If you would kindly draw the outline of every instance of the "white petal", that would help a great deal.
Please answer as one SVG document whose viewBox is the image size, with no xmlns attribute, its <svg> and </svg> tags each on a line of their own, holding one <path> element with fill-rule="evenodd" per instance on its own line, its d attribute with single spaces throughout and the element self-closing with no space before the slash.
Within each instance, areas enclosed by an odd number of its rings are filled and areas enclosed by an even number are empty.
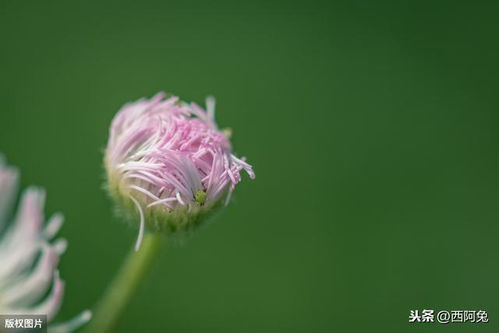
<svg viewBox="0 0 499 333">
<path fill-rule="evenodd" d="M 10 280 L 14 279 L 25 270 L 29 269 L 35 260 L 37 255 L 40 251 L 41 243 L 37 241 L 31 241 L 33 242 L 20 243 L 20 247 L 1 253 L 0 278 L 0 288 L 6 285 Z"/>
<path fill-rule="evenodd" d="M 50 333 L 68 333 L 76 330 L 88 322 L 92 317 L 92 312 L 89 310 L 85 310 L 80 314 L 72 319 L 66 322 L 49 326 L 48 331 Z"/>
<path fill-rule="evenodd" d="M 145 226 L 145 222 L 144 213 L 142 208 L 136 199 L 130 196 L 130 199 L 133 201 L 137 208 L 139 212 L 140 218 L 140 223 L 139 232 L 135 246 L 135 251 L 139 251 L 143 238 Z"/>
<path fill-rule="evenodd" d="M 18 176 L 18 172 L 14 168 L 6 167 L 4 164 L 3 159 L 0 155 L 0 232 L 1 232 L 6 222 L 8 217 L 11 212 L 13 201 L 17 192 Z"/>
<path fill-rule="evenodd" d="M 18 280 L 5 291 L 2 295 L 2 301 L 15 306 L 29 306 L 38 300 L 47 290 L 53 278 L 54 272 L 60 259 L 55 246 L 44 245 L 42 255 L 36 266 L 31 273 L 24 276 Z"/>
<path fill-rule="evenodd" d="M 28 188 L 24 193 L 17 214 L 17 219 L 13 225 L 8 229 L 6 234 L 0 243 L 0 286 L 5 283 L 6 277 L 14 277 L 18 274 L 31 267 L 36 258 L 36 256 L 41 248 L 41 240 L 40 231 L 43 220 L 43 210 L 45 195 L 43 190 L 35 188 Z"/>
<path fill-rule="evenodd" d="M 32 187 L 24 191 L 17 213 L 15 222 L 7 232 L 0 245 L 0 256 L 11 251 L 14 246 L 17 249 L 22 247 L 21 243 L 28 243 L 33 242 L 34 239 L 39 239 L 39 233 L 43 220 L 43 212 L 45 196 L 45 192 L 43 190 Z"/>
<path fill-rule="evenodd" d="M 57 233 L 61 227 L 64 221 L 64 217 L 61 213 L 57 213 L 52 216 L 44 229 L 44 235 L 47 240 L 49 240 L 53 238 Z"/>
<path fill-rule="evenodd" d="M 62 302 L 64 291 L 64 282 L 60 279 L 58 271 L 54 274 L 53 285 L 52 290 L 45 300 L 40 304 L 34 308 L 33 307 L 30 311 L 31 314 L 46 314 L 49 322 L 54 318 L 57 313 Z"/>
<path fill-rule="evenodd" d="M 206 99 L 206 108 L 208 116 L 213 120 L 215 119 L 215 106 L 216 102 L 214 96 L 208 96 Z"/>
</svg>

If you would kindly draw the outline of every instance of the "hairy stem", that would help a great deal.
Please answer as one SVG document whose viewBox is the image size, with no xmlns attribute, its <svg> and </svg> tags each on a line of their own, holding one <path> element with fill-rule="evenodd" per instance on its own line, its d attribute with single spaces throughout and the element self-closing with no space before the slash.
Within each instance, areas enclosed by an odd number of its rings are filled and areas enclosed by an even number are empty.
<svg viewBox="0 0 499 333">
<path fill-rule="evenodd" d="M 141 280 L 145 277 L 164 240 L 162 235 L 155 233 L 148 233 L 144 235 L 142 244 L 139 251 L 131 251 L 126 259 L 117 275 L 102 299 L 95 309 L 94 316 L 84 332 L 90 333 L 105 333 L 112 332 L 115 325 L 120 318 L 129 303 L 133 297 Z"/>
</svg>

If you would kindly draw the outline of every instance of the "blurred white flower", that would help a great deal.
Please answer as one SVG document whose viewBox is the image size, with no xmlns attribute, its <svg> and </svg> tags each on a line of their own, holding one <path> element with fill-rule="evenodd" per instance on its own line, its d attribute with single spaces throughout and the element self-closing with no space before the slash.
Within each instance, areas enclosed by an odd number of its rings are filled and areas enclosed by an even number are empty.
<svg viewBox="0 0 499 333">
<path fill-rule="evenodd" d="M 45 225 L 44 220 L 44 209 L 45 193 L 41 188 L 30 187 L 24 191 L 15 216 L 10 219 L 15 204 L 18 182 L 18 170 L 6 165 L 4 159 L 0 155 L 0 314 L 46 314 L 49 322 L 55 317 L 62 302 L 64 290 L 64 283 L 61 279 L 57 268 L 60 257 L 64 252 L 68 244 L 65 239 L 52 240 L 60 228 L 63 222 L 62 214 L 54 214 Z M 90 311 L 85 311 L 73 319 L 67 322 L 49 326 L 49 333 L 61 333 L 73 331 L 88 321 L 91 316 Z"/>
</svg>

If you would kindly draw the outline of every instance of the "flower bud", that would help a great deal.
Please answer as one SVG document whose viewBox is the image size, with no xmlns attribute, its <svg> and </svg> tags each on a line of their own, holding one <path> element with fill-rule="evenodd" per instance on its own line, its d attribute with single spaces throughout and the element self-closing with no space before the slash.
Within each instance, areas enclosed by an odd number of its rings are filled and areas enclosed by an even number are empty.
<svg viewBox="0 0 499 333">
<path fill-rule="evenodd" d="M 207 112 L 194 103 L 186 104 L 174 96 L 165 99 L 165 93 L 160 93 L 150 99 L 143 99 L 127 104 L 121 108 L 112 121 L 109 138 L 105 154 L 105 163 L 109 192 L 117 203 L 119 210 L 127 216 L 140 221 L 140 229 L 135 250 L 139 248 L 145 228 L 151 231 L 175 234 L 190 232 L 203 221 L 205 217 L 223 203 L 227 204 L 236 185 L 241 180 L 240 171 L 245 170 L 251 178 L 255 177 L 252 167 L 242 158 L 238 158 L 233 154 L 229 139 L 225 132 L 219 130 L 214 120 L 214 98 L 207 98 Z"/>
</svg>

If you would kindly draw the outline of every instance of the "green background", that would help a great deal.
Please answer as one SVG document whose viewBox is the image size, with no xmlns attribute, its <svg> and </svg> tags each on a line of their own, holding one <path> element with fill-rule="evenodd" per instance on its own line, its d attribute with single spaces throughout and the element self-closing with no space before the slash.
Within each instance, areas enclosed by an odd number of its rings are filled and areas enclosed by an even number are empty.
<svg viewBox="0 0 499 333">
<path fill-rule="evenodd" d="M 59 319 L 64 320 L 95 303 L 135 240 L 137 231 L 115 218 L 103 186 L 102 154 L 111 118 L 123 103 L 164 90 L 201 104 L 209 93 L 217 97 L 217 120 L 222 127 L 232 127 L 235 153 L 246 156 L 258 173 L 255 182 L 246 178 L 237 188 L 233 202 L 208 226 L 184 243 L 165 249 L 116 332 L 456 332 L 499 331 L 499 192 L 498 3 L 491 1 L 395 1 L 293 2 L 125 1 L 0 1 L 0 151 L 22 171 L 22 185 L 37 184 L 48 189 L 47 215 L 62 210 L 67 220 L 61 233 L 70 243 L 60 267 L 68 288 Z M 409 309 L 488 310 L 490 324 L 408 324 Z"/>
</svg>

